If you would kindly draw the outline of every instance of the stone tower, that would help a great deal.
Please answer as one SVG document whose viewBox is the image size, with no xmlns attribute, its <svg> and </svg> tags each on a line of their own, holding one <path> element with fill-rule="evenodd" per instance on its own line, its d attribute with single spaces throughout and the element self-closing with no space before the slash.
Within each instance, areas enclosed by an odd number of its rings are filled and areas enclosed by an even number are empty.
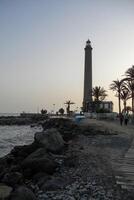
<svg viewBox="0 0 134 200">
<path fill-rule="evenodd" d="M 87 111 L 91 112 L 92 110 L 92 50 L 91 43 L 89 40 L 86 42 L 85 51 L 85 62 L 84 77 L 84 91 L 83 106 L 83 111 L 85 112 L 89 112 Z"/>
</svg>

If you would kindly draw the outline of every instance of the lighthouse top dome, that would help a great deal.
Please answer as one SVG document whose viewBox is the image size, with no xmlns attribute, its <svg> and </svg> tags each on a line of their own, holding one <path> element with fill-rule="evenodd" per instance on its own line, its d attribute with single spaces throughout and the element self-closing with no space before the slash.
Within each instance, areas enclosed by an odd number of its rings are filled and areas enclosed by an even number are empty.
<svg viewBox="0 0 134 200">
<path fill-rule="evenodd" d="M 91 41 L 88 39 L 86 42 L 86 46 L 90 46 L 91 45 Z"/>
<path fill-rule="evenodd" d="M 88 39 L 86 42 L 85 50 L 86 49 L 92 49 L 91 45 L 91 41 Z"/>
</svg>

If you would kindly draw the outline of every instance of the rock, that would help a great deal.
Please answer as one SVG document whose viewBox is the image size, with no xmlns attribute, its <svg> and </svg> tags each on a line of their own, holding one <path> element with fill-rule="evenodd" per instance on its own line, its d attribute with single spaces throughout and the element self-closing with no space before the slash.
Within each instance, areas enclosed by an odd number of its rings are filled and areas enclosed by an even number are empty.
<svg viewBox="0 0 134 200">
<path fill-rule="evenodd" d="M 54 191 L 59 189 L 63 189 L 64 188 L 66 184 L 64 179 L 60 178 L 54 178 L 54 177 L 50 180 L 48 180 L 42 185 L 41 189 L 44 191 Z"/>
<path fill-rule="evenodd" d="M 71 123 L 72 125 L 72 121 L 70 119 L 60 118 L 49 118 L 51 119 L 47 119 L 42 125 L 42 126 L 44 130 L 54 127 L 52 128 L 66 127 L 68 127 Z"/>
<path fill-rule="evenodd" d="M 34 174 L 33 181 L 35 183 L 40 187 L 47 181 L 51 179 L 51 176 L 45 173 L 37 173 L 35 176 Z"/>
<path fill-rule="evenodd" d="M 12 187 L 6 186 L 8 185 L 0 184 L 0 200 L 2 200 L 7 199 L 10 195 L 12 191 Z"/>
<path fill-rule="evenodd" d="M 73 135 L 72 133 L 72 129 L 69 130 L 65 131 L 67 130 L 62 130 L 61 132 L 63 139 L 67 142 L 72 139 Z"/>
<path fill-rule="evenodd" d="M 31 170 L 33 174 L 40 172 L 45 172 L 49 174 L 53 174 L 57 166 L 57 163 L 53 160 L 51 158 L 46 152 L 47 151 L 43 148 L 40 148 L 31 154 L 25 159 L 23 161 L 21 164 L 21 165 L 23 169 L 27 169 L 27 168 Z"/>
<path fill-rule="evenodd" d="M 18 165 L 11 165 L 10 170 L 12 172 L 20 172 L 21 171 L 21 167 Z"/>
<path fill-rule="evenodd" d="M 4 176 L 2 181 L 7 184 L 11 186 L 15 186 L 17 184 L 21 184 L 23 181 L 23 175 L 19 172 L 8 172 L 10 173 L 6 173 Z"/>
<path fill-rule="evenodd" d="M 26 179 L 30 179 L 32 177 L 33 173 L 31 169 L 29 168 L 24 168 L 23 171 L 23 175 Z"/>
<path fill-rule="evenodd" d="M 64 161 L 64 165 L 67 167 L 74 167 L 78 165 L 78 160 L 77 156 L 71 155 L 67 157 Z"/>
<path fill-rule="evenodd" d="M 10 200 L 36 200 L 36 198 L 34 194 L 31 190 L 24 186 L 19 186 L 12 194 Z"/>
<path fill-rule="evenodd" d="M 36 150 L 38 148 L 36 144 L 33 142 L 33 143 L 29 145 L 17 146 L 16 146 L 12 149 L 11 154 L 12 155 L 16 158 L 15 159 L 19 160 L 18 161 L 25 158 L 30 154 Z"/>
<path fill-rule="evenodd" d="M 47 151 L 49 151 L 53 153 L 57 153 L 61 151 L 63 149 L 64 145 L 64 141 L 62 137 L 58 131 L 56 131 L 58 130 L 53 128 L 51 129 L 47 129 L 46 131 L 38 133 L 36 133 L 34 137 L 35 141 L 40 147 L 44 147 Z"/>
</svg>

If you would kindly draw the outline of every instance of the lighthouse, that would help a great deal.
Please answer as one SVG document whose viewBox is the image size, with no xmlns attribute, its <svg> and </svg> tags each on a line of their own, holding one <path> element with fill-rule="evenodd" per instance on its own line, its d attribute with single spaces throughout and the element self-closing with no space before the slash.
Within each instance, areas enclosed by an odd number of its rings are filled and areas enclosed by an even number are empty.
<svg viewBox="0 0 134 200">
<path fill-rule="evenodd" d="M 91 112 L 92 110 L 92 48 L 90 40 L 87 40 L 85 48 L 85 58 L 84 73 L 84 88 L 83 103 L 83 111 L 86 112 Z"/>
</svg>

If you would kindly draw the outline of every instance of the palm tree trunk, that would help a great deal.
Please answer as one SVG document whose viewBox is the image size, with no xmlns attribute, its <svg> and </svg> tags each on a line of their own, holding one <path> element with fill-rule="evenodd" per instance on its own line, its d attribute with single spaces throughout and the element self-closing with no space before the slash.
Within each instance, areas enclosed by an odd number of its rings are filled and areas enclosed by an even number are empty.
<svg viewBox="0 0 134 200">
<path fill-rule="evenodd" d="M 124 100 L 123 104 L 124 102 L 124 110 L 126 113 L 126 100 Z"/>
<path fill-rule="evenodd" d="M 121 112 L 121 104 L 120 93 L 119 95 L 119 100 L 118 98 L 119 102 L 118 101 L 119 104 L 119 115 Z"/>
<path fill-rule="evenodd" d="M 134 116 L 134 91 L 132 91 L 132 112 Z"/>
</svg>

